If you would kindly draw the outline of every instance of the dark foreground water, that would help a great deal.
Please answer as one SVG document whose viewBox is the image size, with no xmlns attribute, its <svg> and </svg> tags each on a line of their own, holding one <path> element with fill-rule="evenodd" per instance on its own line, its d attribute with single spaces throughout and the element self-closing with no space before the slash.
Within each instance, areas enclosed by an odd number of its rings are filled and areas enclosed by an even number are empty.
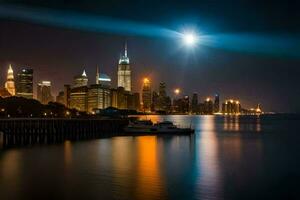
<svg viewBox="0 0 300 200">
<path fill-rule="evenodd" d="M 300 120 L 299 116 L 281 115 L 282 116 L 240 117 L 189 116 L 150 116 L 154 121 L 167 119 L 183 125 L 193 124 L 196 129 L 196 134 L 192 136 L 152 136 L 118 137 L 76 142 L 67 141 L 63 144 L 47 145 L 0 150 L 0 199 L 97 199 L 300 199 Z"/>
</svg>

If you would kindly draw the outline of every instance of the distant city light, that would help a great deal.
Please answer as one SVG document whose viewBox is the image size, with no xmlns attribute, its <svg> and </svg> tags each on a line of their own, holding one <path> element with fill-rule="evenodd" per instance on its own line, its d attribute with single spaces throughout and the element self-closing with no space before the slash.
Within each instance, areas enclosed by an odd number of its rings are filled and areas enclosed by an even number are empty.
<svg viewBox="0 0 300 200">
<path fill-rule="evenodd" d="M 174 92 L 177 96 L 180 92 L 180 89 L 178 88 L 177 87 L 174 91 Z"/>
<path fill-rule="evenodd" d="M 143 82 L 145 83 L 145 84 L 150 82 L 148 78 L 144 78 Z"/>
</svg>

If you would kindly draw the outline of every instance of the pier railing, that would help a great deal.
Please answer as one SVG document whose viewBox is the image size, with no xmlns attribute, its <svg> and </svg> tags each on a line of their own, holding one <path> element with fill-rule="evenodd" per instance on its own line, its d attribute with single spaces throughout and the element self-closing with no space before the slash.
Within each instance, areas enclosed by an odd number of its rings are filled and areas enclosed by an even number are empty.
<svg viewBox="0 0 300 200">
<path fill-rule="evenodd" d="M 128 121 L 125 119 L 79 119 L 75 118 L 70 119 L 66 118 L 17 118 L 13 119 L 12 118 L 8 119 L 0 119 L 0 132 L 2 132 L 2 139 L 3 146 L 14 145 L 24 145 L 36 143 L 51 143 L 58 142 L 62 141 L 66 139 L 77 140 L 82 139 L 95 138 L 103 136 L 110 136 L 115 135 L 121 132 L 124 126 L 128 125 Z"/>
</svg>

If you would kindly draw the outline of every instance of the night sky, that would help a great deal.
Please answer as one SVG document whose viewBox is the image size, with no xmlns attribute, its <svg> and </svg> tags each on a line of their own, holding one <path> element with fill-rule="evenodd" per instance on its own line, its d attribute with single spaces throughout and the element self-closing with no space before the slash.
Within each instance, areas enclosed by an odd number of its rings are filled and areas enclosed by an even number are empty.
<svg viewBox="0 0 300 200">
<path fill-rule="evenodd" d="M 4 84 L 8 63 L 12 63 L 15 73 L 23 66 L 30 66 L 35 70 L 34 75 L 35 82 L 46 79 L 52 81 L 53 87 L 53 96 L 63 89 L 63 84 L 72 84 L 73 76 L 80 74 L 85 67 L 91 83 L 95 82 L 95 66 L 100 65 L 100 71 L 111 76 L 115 87 L 116 81 L 117 63 L 120 55 L 123 51 L 124 41 L 128 40 L 128 52 L 133 73 L 133 91 L 140 91 L 142 78 L 146 76 L 150 77 L 153 82 L 153 86 L 156 90 L 160 80 L 166 82 L 170 94 L 173 89 L 177 87 L 182 88 L 184 94 L 190 95 L 194 92 L 198 92 L 201 100 L 218 92 L 222 101 L 227 98 L 240 98 L 243 107 L 251 107 L 261 102 L 263 110 L 285 112 L 300 112 L 300 20 L 299 4 L 294 1 L 284 1 L 280 3 L 265 1 L 236 1 L 232 0 L 224 1 L 154 1 L 141 0 L 137 1 L 111 0 L 104 3 L 100 1 L 67 1 L 52 0 L 48 1 L 31 0 L 21 1 L 1 1 L 0 5 L 7 3 L 13 5 L 60 11 L 77 13 L 81 15 L 108 17 L 130 21 L 143 24 L 149 24 L 180 32 L 183 28 L 192 27 L 202 34 L 213 36 L 217 39 L 213 45 L 198 45 L 194 50 L 181 47 L 180 41 L 165 37 L 136 35 L 124 32 L 95 31 L 43 24 L 15 19 L 1 15 L 0 22 L 0 48 L 1 84 Z M 230 40 L 223 35 L 231 35 Z"/>
</svg>

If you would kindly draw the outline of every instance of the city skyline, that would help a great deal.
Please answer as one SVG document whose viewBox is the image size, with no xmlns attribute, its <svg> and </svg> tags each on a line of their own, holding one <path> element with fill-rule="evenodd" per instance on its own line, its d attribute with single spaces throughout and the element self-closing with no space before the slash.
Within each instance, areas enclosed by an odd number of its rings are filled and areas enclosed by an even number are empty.
<svg viewBox="0 0 300 200">
<path fill-rule="evenodd" d="M 0 0 L 0 187 L 1 199 L 122 199 L 127 200 L 169 199 L 196 200 L 299 199 L 300 155 L 300 77 L 300 1 L 224 0 L 98 0 Z"/>
<path fill-rule="evenodd" d="M 133 91 L 141 91 L 143 78 L 148 77 L 152 80 L 153 88 L 158 88 L 160 81 L 166 82 L 168 91 L 181 87 L 182 93 L 190 95 L 196 91 L 202 100 L 211 94 L 220 93 L 222 100 L 238 97 L 248 107 L 261 102 L 265 110 L 283 112 L 300 112 L 299 101 L 300 97 L 299 90 L 290 86 L 299 84 L 298 78 L 300 61 L 295 54 L 287 55 L 290 50 L 289 43 L 292 39 L 288 36 L 298 32 L 294 22 L 286 17 L 281 19 L 287 21 L 282 27 L 269 23 L 267 18 L 265 27 L 245 15 L 243 19 L 252 26 L 245 26 L 244 21 L 240 22 L 228 14 L 231 8 L 224 8 L 226 15 L 223 26 L 216 27 L 220 23 L 215 19 L 210 22 L 208 15 L 203 21 L 199 21 L 199 14 L 195 20 L 185 20 L 189 24 L 194 24 L 202 32 L 214 33 L 232 32 L 239 36 L 243 33 L 247 33 L 251 36 L 261 32 L 273 39 L 275 45 L 269 44 L 267 46 L 277 51 L 278 47 L 276 41 L 284 43 L 285 41 L 272 35 L 282 31 L 288 32 L 285 36 L 287 47 L 284 52 L 271 54 L 261 52 L 259 45 L 256 52 L 239 49 L 225 49 L 209 47 L 202 44 L 193 52 L 185 48 L 180 48 L 180 41 L 175 41 L 171 39 L 136 36 L 125 33 L 112 34 L 51 26 L 1 18 L 0 22 L 3 28 L 2 35 L 0 62 L 1 67 L 1 85 L 4 85 L 6 66 L 10 65 L 17 66 L 16 71 L 23 66 L 28 66 L 34 69 L 35 76 L 40 78 L 34 80 L 34 87 L 41 80 L 48 80 L 52 81 L 53 95 L 57 95 L 65 83 L 72 84 L 73 76 L 81 73 L 84 68 L 89 76 L 95 73 L 95 67 L 99 66 L 100 70 L 112 77 L 113 86 L 116 87 L 117 77 L 116 73 L 119 56 L 123 51 L 124 41 L 128 40 L 128 44 L 133 80 Z M 157 15 L 151 23 L 156 23 L 179 30 L 185 24 L 180 20 L 174 27 L 175 19 L 169 25 L 166 21 L 166 16 Z M 126 15 L 130 19 L 140 21 L 149 21 L 149 17 L 146 12 L 139 20 Z M 58 3 L 51 8 L 61 10 L 68 10 L 67 6 Z M 222 4 L 218 5 L 213 4 L 212 13 L 221 10 Z M 237 41 L 233 40 L 231 47 L 242 47 Z M 118 12 L 114 12 L 110 15 L 122 19 Z M 282 13 L 271 13 L 275 17 L 281 17 Z M 246 10 L 237 3 L 237 7 L 241 9 L 239 13 Z M 262 13 L 258 10 L 258 18 L 262 19 Z M 267 43 L 258 37 L 257 42 Z M 81 12 L 81 8 L 74 8 L 76 12 Z M 250 7 L 248 14 L 256 8 Z M 274 6 L 274 12 L 281 6 Z M 37 6 L 33 2 L 28 6 Z M 243 48 L 250 47 L 244 43 Z M 204 8 L 210 5 L 204 3 Z M 50 79 L 55 76 L 55 81 Z M 172 77 L 168 73 L 172 71 Z M 296 47 L 294 53 L 298 52 Z M 193 3 L 197 7 L 198 3 Z M 250 43 L 254 40 L 250 38 Z M 216 14 L 217 18 L 221 15 Z"/>
<path fill-rule="evenodd" d="M 198 97 L 198 93 L 188 94 L 182 93 L 181 88 L 176 88 L 172 91 L 166 90 L 166 86 L 165 82 L 159 82 L 159 88 L 152 88 L 151 80 L 147 77 L 143 78 L 142 89 L 138 92 L 125 89 L 127 88 L 131 89 L 130 81 L 126 84 L 122 82 L 120 86 L 116 86 L 116 89 L 111 86 L 111 78 L 104 73 L 99 71 L 99 66 L 96 67 L 95 77 L 95 82 L 90 80 L 94 78 L 88 76 L 84 68 L 82 74 L 74 76 L 72 84 L 64 84 L 64 89 L 53 95 L 51 87 L 51 81 L 45 80 L 39 81 L 36 86 L 36 96 L 34 96 L 33 72 L 31 68 L 23 68 L 19 71 L 15 89 L 15 83 L 12 65 L 9 64 L 6 81 L 4 87 L 11 96 L 22 96 L 30 99 L 33 98 L 39 101 L 43 104 L 47 104 L 50 102 L 57 102 L 63 104 L 68 108 L 72 108 L 89 113 L 95 113 L 93 109 L 104 109 L 110 106 L 121 109 L 131 109 L 148 113 L 165 112 L 200 114 L 228 114 L 230 113 L 241 114 L 242 112 L 239 100 L 235 100 L 240 107 L 237 111 L 227 111 L 223 106 L 229 102 L 233 103 L 233 99 L 223 99 L 222 108 L 220 108 L 220 98 L 218 93 L 214 93 L 214 100 L 209 94 L 205 98 L 203 106 L 202 99 Z M 129 70 L 129 59 L 127 56 L 127 43 L 125 43 L 125 54 L 120 56 L 118 71 L 118 85 L 120 79 L 119 75 L 120 67 L 125 58 Z M 244 108 L 243 114 L 255 112 L 260 113 L 262 112 L 260 108 L 261 104 L 259 102 L 255 109 L 252 103 L 251 107 Z M 31 82 L 27 82 L 27 74 L 25 79 L 20 79 L 20 75 L 30 73 Z M 21 90 L 28 92 L 28 87 L 31 87 L 31 96 L 24 95 Z M 118 95 L 125 95 L 125 102 L 120 104 L 120 98 L 124 99 Z M 12 87 L 7 87 L 7 82 L 12 82 Z M 22 84 L 29 84 L 26 90 Z M 112 102 L 114 98 L 118 99 L 116 104 Z M 129 72 L 129 80 L 131 78 Z M 120 77 L 123 81 L 124 77 Z M 69 88 L 66 92 L 66 87 Z M 137 100 L 135 95 L 138 95 Z"/>
</svg>

